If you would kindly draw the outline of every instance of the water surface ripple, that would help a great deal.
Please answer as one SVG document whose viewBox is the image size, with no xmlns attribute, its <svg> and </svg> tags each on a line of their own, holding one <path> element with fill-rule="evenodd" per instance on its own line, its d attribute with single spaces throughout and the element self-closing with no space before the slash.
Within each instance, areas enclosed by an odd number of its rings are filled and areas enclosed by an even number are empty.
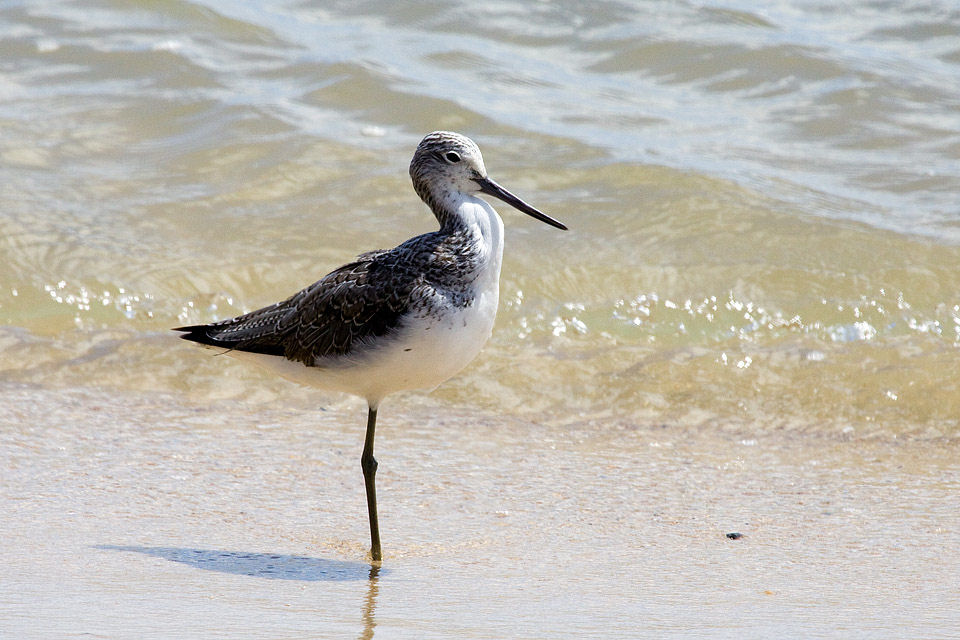
<svg viewBox="0 0 960 640">
<path fill-rule="evenodd" d="M 604 420 L 610 411 L 628 419 L 750 423 L 753 430 L 814 422 L 828 432 L 936 437 L 957 435 L 960 322 L 960 228 L 955 196 L 960 192 L 959 12 L 931 2 L 896 11 L 865 1 L 840 10 L 816 2 L 766 5 L 646 3 L 499 5 L 496 11 L 469 2 L 403 9 L 384 3 L 260 3 L 166 2 L 155 5 L 101 3 L 11 3 L 0 10 L 3 63 L 0 79 L 3 179 L 0 362 L 10 379 L 22 382 L 173 388 L 222 375 L 222 362 L 197 364 L 196 354 L 165 341 L 168 326 L 225 317 L 286 296 L 361 251 L 394 244 L 434 224 L 411 190 L 404 170 L 414 143 L 428 129 L 459 129 L 480 140 L 493 176 L 574 228 L 561 237 L 504 211 L 509 232 L 502 308 L 494 341 L 476 365 L 438 393 L 468 404 L 558 420 Z M 143 367 L 152 370 L 150 385 L 135 381 Z"/>
</svg>

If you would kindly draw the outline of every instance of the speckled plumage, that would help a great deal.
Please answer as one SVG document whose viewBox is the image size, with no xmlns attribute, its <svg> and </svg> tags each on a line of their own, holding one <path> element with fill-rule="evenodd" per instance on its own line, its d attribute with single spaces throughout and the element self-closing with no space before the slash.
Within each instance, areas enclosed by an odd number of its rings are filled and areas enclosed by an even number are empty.
<svg viewBox="0 0 960 640">
<path fill-rule="evenodd" d="M 235 350 L 278 356 L 315 367 L 325 359 L 334 358 L 374 346 L 376 340 L 398 330 L 408 314 L 426 315 L 443 313 L 433 301 L 444 300 L 454 307 L 467 307 L 475 297 L 472 286 L 478 275 L 477 246 L 463 228 L 448 232 L 436 231 L 413 238 L 392 249 L 365 253 L 282 302 L 224 321 L 179 328 L 185 339 Z"/>
<path fill-rule="evenodd" d="M 562 230 L 567 227 L 527 204 L 488 178 L 479 149 L 470 139 L 452 132 L 433 132 L 420 142 L 408 169 L 415 189 L 440 222 L 440 230 L 417 236 L 392 249 L 365 253 L 282 302 L 224 321 L 178 328 L 183 339 L 227 349 L 233 354 L 254 359 L 288 377 L 321 387 L 362 396 L 368 403 L 367 431 L 361 463 L 364 475 L 371 535 L 371 558 L 381 560 L 374 477 L 378 465 L 372 454 L 378 404 L 387 394 L 404 389 L 433 388 L 470 363 L 491 334 L 498 303 L 504 225 L 498 214 L 479 194 L 492 195 L 523 212 Z"/>
<path fill-rule="evenodd" d="M 478 294 L 475 284 L 483 271 L 493 269 L 498 277 L 500 241 L 492 248 L 472 217 L 464 213 L 470 192 L 488 193 L 560 228 L 565 228 L 489 181 L 478 146 L 463 135 L 443 131 L 430 133 L 420 142 L 408 169 L 415 190 L 432 211 L 440 224 L 440 230 L 417 236 L 392 249 L 368 252 L 279 303 L 230 319 L 208 324 L 179 327 L 184 339 L 232 350 L 280 357 L 311 367 L 337 366 L 339 360 L 350 363 L 364 361 L 361 356 L 414 321 L 472 306 Z M 484 202 L 476 199 L 493 217 L 497 214 Z"/>
</svg>

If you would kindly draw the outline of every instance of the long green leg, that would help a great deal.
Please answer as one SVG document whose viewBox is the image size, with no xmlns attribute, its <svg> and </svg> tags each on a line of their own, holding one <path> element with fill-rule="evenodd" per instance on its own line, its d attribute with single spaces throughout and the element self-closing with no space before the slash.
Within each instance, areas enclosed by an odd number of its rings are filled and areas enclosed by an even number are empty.
<svg viewBox="0 0 960 640">
<path fill-rule="evenodd" d="M 371 538 L 371 556 L 373 561 L 378 562 L 382 561 L 382 555 L 379 531 L 376 497 L 375 476 L 378 464 L 373 455 L 375 430 L 377 411 L 376 407 L 370 407 L 368 411 L 368 417 L 365 440 L 361 462 L 365 483 Z"/>
</svg>

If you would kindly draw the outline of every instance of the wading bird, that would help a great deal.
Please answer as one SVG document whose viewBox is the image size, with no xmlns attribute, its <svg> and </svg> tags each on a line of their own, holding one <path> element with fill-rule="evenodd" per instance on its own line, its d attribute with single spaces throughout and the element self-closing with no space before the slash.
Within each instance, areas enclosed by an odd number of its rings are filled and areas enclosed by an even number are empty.
<svg viewBox="0 0 960 640">
<path fill-rule="evenodd" d="M 180 327 L 184 339 L 229 350 L 231 354 L 251 358 L 289 378 L 321 388 L 351 393 L 368 401 L 368 416 L 361 465 L 365 481 L 371 538 L 371 558 L 378 563 L 382 557 L 376 504 L 374 438 L 378 406 L 385 396 L 396 391 L 434 388 L 458 372 L 476 356 L 491 334 L 498 305 L 504 226 L 498 214 L 480 195 L 492 196 L 533 217 L 564 231 L 566 226 L 522 201 L 488 177 L 478 145 L 461 134 L 439 131 L 426 135 L 417 147 L 409 169 L 415 191 L 436 216 L 441 229 L 412 238 L 392 249 L 365 253 L 285 300 L 238 317 L 209 324 Z"/>
</svg>

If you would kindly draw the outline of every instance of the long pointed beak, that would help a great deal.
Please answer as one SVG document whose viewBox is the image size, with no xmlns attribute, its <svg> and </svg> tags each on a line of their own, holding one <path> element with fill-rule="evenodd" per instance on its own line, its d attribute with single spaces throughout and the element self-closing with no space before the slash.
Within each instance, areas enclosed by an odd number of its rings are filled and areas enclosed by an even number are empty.
<svg viewBox="0 0 960 640">
<path fill-rule="evenodd" d="M 518 210 L 552 226 L 562 230 L 567 230 L 567 227 L 562 223 L 526 203 L 519 198 L 508 191 L 495 182 L 485 177 L 472 178 L 479 185 L 481 193 L 495 197 L 510 205 Z"/>
</svg>

